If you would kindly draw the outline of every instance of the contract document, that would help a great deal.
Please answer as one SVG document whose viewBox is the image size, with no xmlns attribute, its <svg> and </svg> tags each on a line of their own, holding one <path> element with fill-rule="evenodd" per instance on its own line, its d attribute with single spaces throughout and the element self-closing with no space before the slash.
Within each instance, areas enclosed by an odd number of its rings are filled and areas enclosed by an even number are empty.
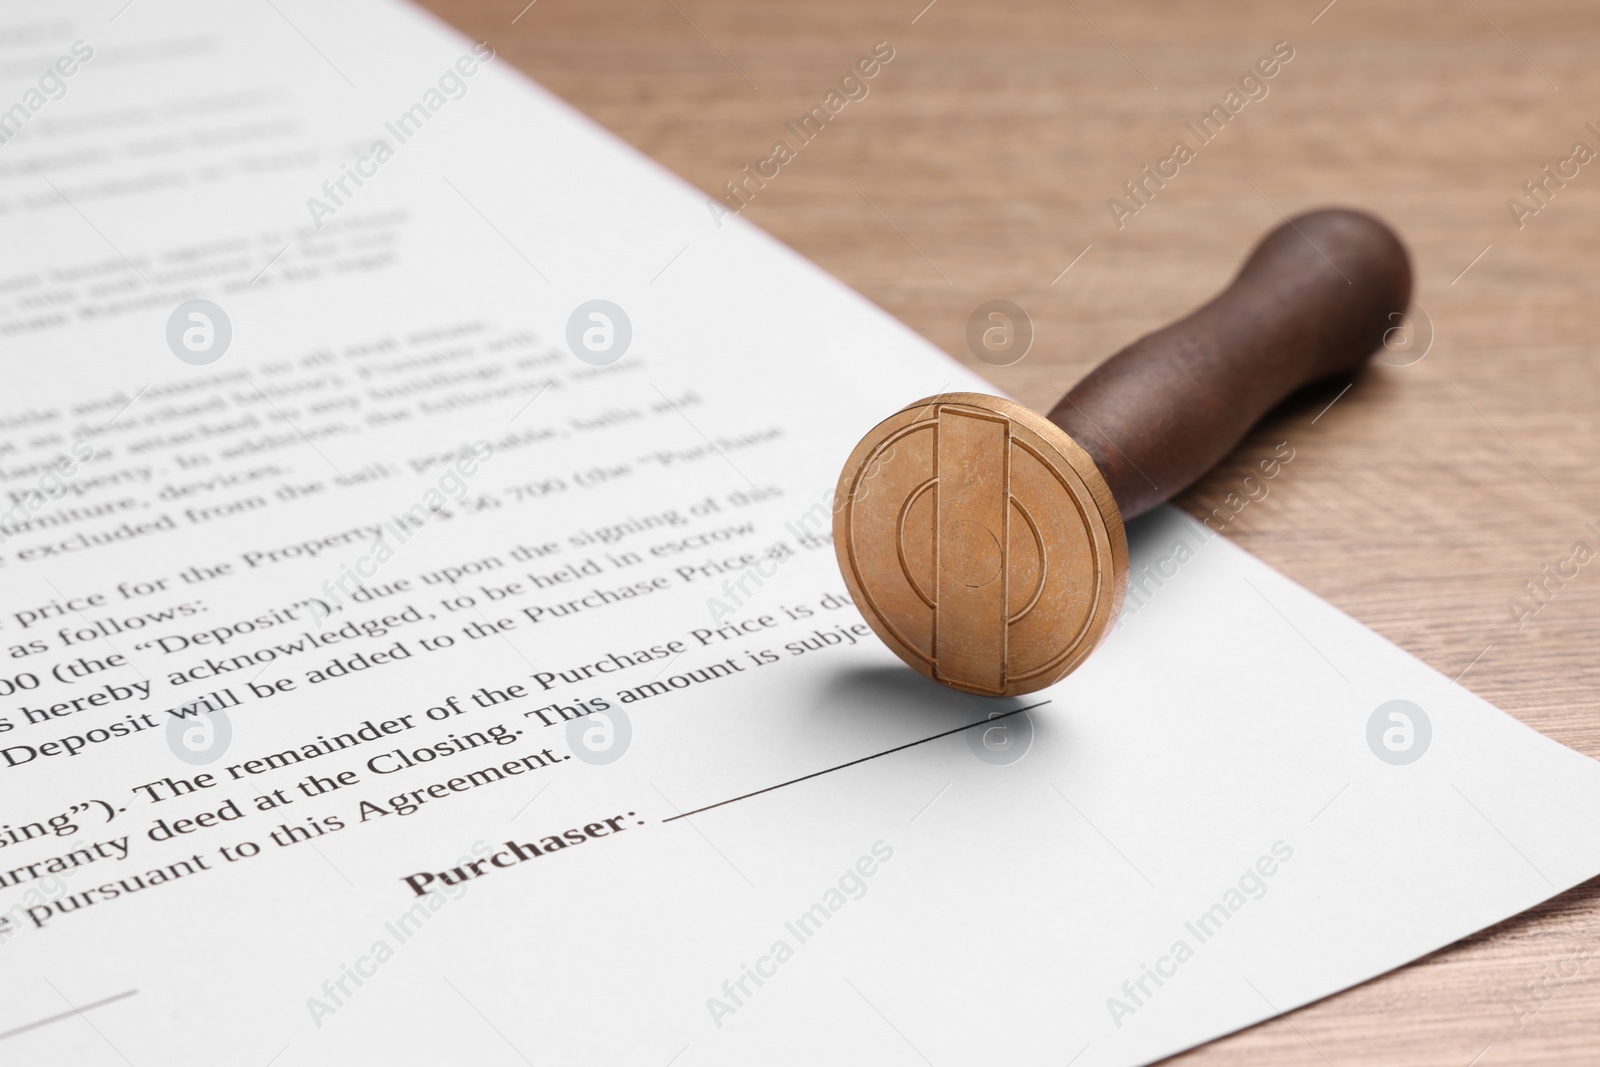
<svg viewBox="0 0 1600 1067">
<path fill-rule="evenodd" d="M 0 27 L 0 331 L 7 349 L 0 446 L 0 1061 L 9 1064 L 1143 1064 L 1346 988 L 1493 924 L 1600 872 L 1600 768 L 1490 706 L 1174 509 L 1132 527 L 1132 587 L 1117 631 L 1078 673 L 1026 700 L 973 698 L 924 681 L 878 643 L 848 600 L 831 550 L 832 492 L 841 463 L 863 431 L 912 399 L 987 385 L 803 259 L 600 130 L 478 44 L 405 5 L 383 1 L 221 3 L 10 4 Z M 866 41 L 842 63 L 864 72 L 895 43 Z"/>
</svg>

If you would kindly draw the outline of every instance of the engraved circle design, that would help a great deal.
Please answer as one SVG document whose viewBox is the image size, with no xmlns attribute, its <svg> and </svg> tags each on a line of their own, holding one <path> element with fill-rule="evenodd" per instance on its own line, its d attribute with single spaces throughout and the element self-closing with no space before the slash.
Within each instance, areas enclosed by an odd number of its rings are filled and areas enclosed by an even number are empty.
<svg viewBox="0 0 1600 1067">
<path fill-rule="evenodd" d="M 841 476 L 835 510 L 835 544 L 844 578 L 861 613 L 890 648 L 926 676 L 965 691 L 990 695 L 1018 695 L 1051 685 L 1080 664 L 1114 623 L 1126 583 L 1127 554 L 1120 516 L 1102 477 L 1089 458 L 1065 433 L 1034 412 L 1001 398 L 966 393 L 941 395 L 910 406 L 876 426 L 855 449 Z"/>
<path fill-rule="evenodd" d="M 959 518 L 950 522 L 943 530 L 948 565 L 955 569 L 955 579 L 968 588 L 981 588 L 993 582 L 1000 576 L 1004 563 L 1004 554 L 994 533 L 979 522 Z"/>
</svg>

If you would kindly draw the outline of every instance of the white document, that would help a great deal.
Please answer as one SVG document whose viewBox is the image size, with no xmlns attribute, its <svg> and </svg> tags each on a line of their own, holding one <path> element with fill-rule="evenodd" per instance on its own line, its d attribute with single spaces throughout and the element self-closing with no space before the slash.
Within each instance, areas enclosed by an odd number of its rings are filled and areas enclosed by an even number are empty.
<svg viewBox="0 0 1600 1067">
<path fill-rule="evenodd" d="M 1349 987 L 1511 915 L 1600 872 L 1600 770 L 1509 718 L 1174 510 L 1133 527 L 1134 592 L 1115 636 L 1069 680 L 1029 700 L 985 701 L 928 684 L 884 650 L 847 602 L 828 539 L 830 494 L 842 460 L 865 429 L 912 398 L 985 385 L 846 288 L 618 143 L 492 56 L 410 8 L 370 0 L 230 5 L 112 2 L 9 7 L 0 56 L 0 320 L 7 370 L 0 443 L 0 1063 L 103 1064 L 1139 1064 Z"/>
</svg>

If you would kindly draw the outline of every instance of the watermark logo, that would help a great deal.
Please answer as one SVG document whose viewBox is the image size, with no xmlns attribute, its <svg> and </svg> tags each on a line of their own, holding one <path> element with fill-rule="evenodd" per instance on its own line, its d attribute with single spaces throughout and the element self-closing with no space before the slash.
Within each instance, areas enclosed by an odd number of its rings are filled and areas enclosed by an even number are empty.
<svg viewBox="0 0 1600 1067">
<path fill-rule="evenodd" d="M 1597 153 L 1587 142 L 1580 140 L 1574 142 L 1569 153 L 1554 164 L 1543 164 L 1538 175 L 1522 184 L 1523 191 L 1507 200 L 1507 207 L 1518 230 L 1524 229 L 1528 219 L 1540 213 L 1551 204 L 1557 192 L 1579 176 L 1582 168 L 1597 158 Z M 1584 130 L 1600 138 L 1600 129 L 1591 121 L 1584 123 Z"/>
<path fill-rule="evenodd" d="M 373 535 L 370 549 L 350 563 L 340 565 L 340 576 L 322 582 L 321 591 L 327 599 L 314 598 L 308 601 L 319 626 L 332 614 L 344 610 L 345 604 L 359 602 L 366 580 L 370 580 L 431 520 L 451 521 L 450 502 L 462 504 L 468 496 L 469 481 L 494 454 L 492 446 L 486 441 L 479 440 L 454 452 L 449 464 L 430 487 L 407 509 L 391 514 L 385 521 L 361 531 Z M 315 555 L 324 549 L 317 541 L 287 547 L 299 550 L 293 554 Z M 259 565 L 250 553 L 245 554 L 251 568 Z M 269 556 L 267 562 L 278 562 L 275 557 Z M 288 550 L 276 550 L 288 555 Z"/>
<path fill-rule="evenodd" d="M 1168 154 L 1158 159 L 1154 166 L 1144 163 L 1136 177 L 1123 181 L 1123 193 L 1106 201 L 1112 220 L 1121 231 L 1128 220 L 1145 210 L 1161 191 L 1197 159 L 1204 148 L 1220 138 L 1249 104 L 1263 102 L 1271 92 L 1269 82 L 1296 57 L 1296 51 L 1288 40 L 1280 40 L 1273 44 L 1269 53 L 1260 56 L 1210 109 L 1184 122 L 1182 135 L 1174 141 Z"/>
<path fill-rule="evenodd" d="M 12 506 L 0 514 L 0 544 L 4 544 L 12 537 L 32 528 L 32 518 L 48 504 L 60 499 L 74 490 L 69 480 L 81 470 L 82 465 L 95 457 L 96 451 L 88 441 L 80 437 L 72 443 L 69 455 L 63 455 L 52 464 L 45 466 L 35 488 L 20 490 L 5 490 Z"/>
<path fill-rule="evenodd" d="M 231 343 L 232 335 L 231 321 L 221 307 L 210 301 L 197 299 L 181 303 L 169 316 L 166 328 L 167 343 L 174 355 L 185 363 L 201 366 L 216 362 L 225 354 Z"/>
<path fill-rule="evenodd" d="M 24 126 L 49 103 L 64 98 L 70 90 L 67 81 L 95 56 L 94 48 L 81 39 L 73 43 L 68 52 L 60 56 L 40 73 L 34 86 L 28 87 L 18 100 L 0 112 L 0 144 L 8 143 L 21 132 Z"/>
<path fill-rule="evenodd" d="M 632 733 L 631 721 L 619 707 L 602 711 L 593 711 L 582 717 L 569 720 L 566 729 L 567 743 L 572 756 L 579 761 L 598 766 L 608 765 L 622 758 L 631 745 Z"/>
<path fill-rule="evenodd" d="M 969 748 L 983 762 L 996 766 L 1007 766 L 1019 762 L 1031 747 L 1034 735 L 1033 725 L 1027 711 L 1012 712 L 996 711 L 990 713 L 986 723 L 975 725 L 965 732 Z"/>
<path fill-rule="evenodd" d="M 398 949 L 415 937 L 444 906 L 465 896 L 470 887 L 462 868 L 472 869 L 475 856 L 480 866 L 491 851 L 481 839 L 473 843 L 471 854 L 461 856 L 452 874 L 461 876 L 453 882 L 446 880 L 440 891 L 423 894 L 406 910 L 383 924 L 383 933 L 374 940 L 368 952 L 356 958 L 353 964 L 341 964 L 340 974 L 322 983 L 319 996 L 314 994 L 306 999 L 306 1007 L 317 1029 L 351 1001 L 355 993 L 380 973 L 381 968 L 397 955 Z"/>
<path fill-rule="evenodd" d="M 620 306 L 608 300 L 594 299 L 579 305 L 569 316 L 566 333 L 569 348 L 577 358 L 592 365 L 602 366 L 616 362 L 625 354 L 631 342 L 632 332 L 630 319 Z"/>
<path fill-rule="evenodd" d="M 894 848 L 881 838 L 872 844 L 868 854 L 863 854 L 831 884 L 811 906 L 783 924 L 783 935 L 773 941 L 765 954 L 756 957 L 753 966 L 741 962 L 739 972 L 723 982 L 719 990 L 705 1000 L 710 1020 L 716 1029 L 721 1029 L 729 1018 L 744 1008 L 768 981 L 775 979 L 784 965 L 796 956 L 800 948 L 817 936 L 832 918 L 851 903 L 862 899 L 869 891 L 869 882 L 894 856 Z"/>
<path fill-rule="evenodd" d="M 341 162 L 339 173 L 322 182 L 321 195 L 307 198 L 306 207 L 315 229 L 321 230 L 327 220 L 344 209 L 366 184 L 378 176 L 382 167 L 395 158 L 399 149 L 419 134 L 425 125 L 448 105 L 465 97 L 470 89 L 468 82 L 481 67 L 496 58 L 494 50 L 487 42 L 479 42 L 443 71 L 429 88 L 405 110 L 383 124 L 384 136 L 375 138 L 365 154 L 349 162 Z"/>
<path fill-rule="evenodd" d="M 1586 934 L 1587 940 L 1569 935 L 1569 947 L 1560 960 L 1543 964 L 1537 984 L 1533 981 L 1525 981 L 1522 986 L 1523 991 L 1507 1002 L 1519 1030 L 1525 1029 L 1528 1021 L 1539 1013 L 1567 985 L 1577 980 L 1588 962 L 1595 957 L 1600 938 L 1592 933 Z"/>
<path fill-rule="evenodd" d="M 192 716 L 173 716 L 167 724 L 167 741 L 169 749 L 180 760 L 196 766 L 208 765 L 222 758 L 231 744 L 232 734 L 231 723 L 225 711 L 218 710 L 207 713 L 198 713 Z"/>
<path fill-rule="evenodd" d="M 1523 594 L 1509 598 L 1508 606 L 1519 631 L 1563 590 L 1565 586 L 1578 577 L 1582 567 L 1596 558 L 1596 551 L 1588 541 L 1580 540 L 1573 543 L 1570 551 L 1565 557 L 1543 565 L 1539 575 L 1522 583 Z M 1583 526 L 1591 533 L 1600 534 L 1600 529 L 1591 521 L 1586 521 Z"/>
<path fill-rule="evenodd" d="M 1376 359 L 1389 366 L 1403 367 L 1415 364 L 1427 355 L 1434 342 L 1434 328 L 1431 318 L 1424 308 L 1414 304 L 1405 312 L 1394 312 L 1389 315 L 1389 324 L 1383 335 L 1382 348 Z"/>
<path fill-rule="evenodd" d="M 870 93 L 869 83 L 897 54 L 887 40 L 878 42 L 869 54 L 859 58 L 810 110 L 783 124 L 781 138 L 774 141 L 770 152 L 753 164 L 744 164 L 739 175 L 724 183 L 720 199 L 707 198 L 706 205 L 716 228 L 721 229 L 724 218 L 741 213 L 768 184 L 779 176 L 830 124 L 834 123 L 849 104 L 864 100 Z"/>
<path fill-rule="evenodd" d="M 966 339 L 969 348 L 978 359 L 992 366 L 1009 366 L 1019 362 L 1026 356 L 1033 342 L 1034 330 L 1030 317 L 1020 306 L 1008 300 L 997 299 L 984 302 L 974 309 L 967 322 Z"/>
<path fill-rule="evenodd" d="M 1107 998 L 1106 1005 L 1111 1019 L 1119 1031 L 1126 1019 L 1139 1013 L 1168 982 L 1179 977 L 1184 965 L 1193 958 L 1203 946 L 1223 933 L 1243 911 L 1269 893 L 1270 881 L 1294 856 L 1294 847 L 1280 838 L 1241 873 L 1233 885 L 1183 924 L 1183 935 L 1174 939 L 1166 953 L 1155 958 L 1153 964 L 1141 962 L 1138 973 L 1124 982 L 1118 992 Z"/>
<path fill-rule="evenodd" d="M 1380 705 L 1368 719 L 1366 731 L 1367 743 L 1373 754 L 1386 763 L 1398 766 L 1408 765 L 1422 758 L 1430 746 L 1432 734 L 1431 722 L 1422 708 L 1407 700 L 1391 700 Z"/>
</svg>

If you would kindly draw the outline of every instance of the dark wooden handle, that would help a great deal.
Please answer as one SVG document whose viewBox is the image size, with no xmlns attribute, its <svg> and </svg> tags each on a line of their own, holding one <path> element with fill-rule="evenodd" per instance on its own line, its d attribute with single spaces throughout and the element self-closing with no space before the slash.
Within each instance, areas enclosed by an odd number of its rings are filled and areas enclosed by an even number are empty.
<svg viewBox="0 0 1600 1067">
<path fill-rule="evenodd" d="M 1369 215 L 1341 208 L 1302 214 L 1265 236 L 1226 290 L 1184 318 L 1125 347 L 1082 379 L 1048 415 L 1089 453 L 1106 479 L 1125 520 L 1156 506 L 1193 483 L 1235 447 L 1262 415 L 1299 387 L 1331 375 L 1352 373 L 1380 344 L 1408 306 L 1412 273 L 1404 245 L 1386 225 Z"/>
</svg>

